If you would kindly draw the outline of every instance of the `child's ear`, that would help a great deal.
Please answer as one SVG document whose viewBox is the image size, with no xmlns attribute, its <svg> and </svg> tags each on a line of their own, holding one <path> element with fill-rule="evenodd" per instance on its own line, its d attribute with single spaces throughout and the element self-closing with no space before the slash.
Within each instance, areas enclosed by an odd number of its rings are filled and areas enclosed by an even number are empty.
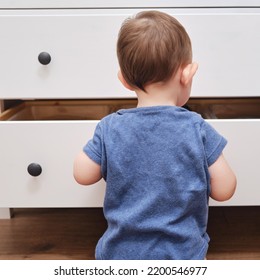
<svg viewBox="0 0 260 280">
<path fill-rule="evenodd" d="M 185 86 L 189 85 L 198 68 L 198 64 L 196 62 L 192 62 L 194 63 L 191 63 L 185 66 L 182 71 L 181 75 L 181 79 L 180 79 L 182 84 Z"/>
<path fill-rule="evenodd" d="M 121 70 L 119 70 L 118 75 L 118 77 L 120 81 L 123 85 L 124 87 L 132 91 L 134 91 L 134 88 L 127 83 L 122 74 Z"/>
</svg>

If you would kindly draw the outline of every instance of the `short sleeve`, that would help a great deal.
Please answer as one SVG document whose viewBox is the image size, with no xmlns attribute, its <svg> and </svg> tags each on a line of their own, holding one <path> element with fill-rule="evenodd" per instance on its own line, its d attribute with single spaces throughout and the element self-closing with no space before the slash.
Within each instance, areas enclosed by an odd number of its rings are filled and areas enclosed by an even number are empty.
<svg viewBox="0 0 260 280">
<path fill-rule="evenodd" d="M 99 122 L 95 130 L 93 138 L 87 142 L 87 143 L 83 148 L 83 150 L 89 157 L 90 158 L 98 164 L 101 165 L 102 151 L 102 132 L 101 125 Z"/>
<path fill-rule="evenodd" d="M 227 143 L 227 140 L 214 129 L 210 124 L 205 121 L 203 121 L 201 128 L 202 135 L 203 139 L 204 148 L 206 156 L 208 166 L 212 165 L 218 158 L 221 154 Z"/>
</svg>

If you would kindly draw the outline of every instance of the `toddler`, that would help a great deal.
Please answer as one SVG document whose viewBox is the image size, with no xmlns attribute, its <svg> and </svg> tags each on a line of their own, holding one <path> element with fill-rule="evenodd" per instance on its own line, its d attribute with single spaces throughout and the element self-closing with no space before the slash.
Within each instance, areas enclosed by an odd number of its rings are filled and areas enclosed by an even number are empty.
<svg viewBox="0 0 260 280">
<path fill-rule="evenodd" d="M 207 233 L 208 207 L 209 196 L 218 201 L 227 200 L 232 197 L 236 187 L 236 177 L 226 161 L 222 152 L 227 141 L 198 114 L 182 108 L 190 96 L 192 81 L 198 67 L 197 63 L 192 62 L 192 51 L 190 39 L 183 26 L 173 17 L 165 13 L 157 11 L 144 11 L 126 20 L 120 29 L 117 45 L 117 53 L 120 69 L 118 75 L 119 79 L 126 88 L 135 92 L 138 100 L 137 108 L 130 109 L 122 109 L 103 118 L 97 126 L 93 138 L 84 147 L 74 161 L 74 177 L 79 184 L 91 185 L 103 178 L 106 182 L 106 191 L 103 210 L 109 227 L 96 245 L 96 259 L 170 259 L 205 259 L 207 253 L 209 238 Z"/>
</svg>

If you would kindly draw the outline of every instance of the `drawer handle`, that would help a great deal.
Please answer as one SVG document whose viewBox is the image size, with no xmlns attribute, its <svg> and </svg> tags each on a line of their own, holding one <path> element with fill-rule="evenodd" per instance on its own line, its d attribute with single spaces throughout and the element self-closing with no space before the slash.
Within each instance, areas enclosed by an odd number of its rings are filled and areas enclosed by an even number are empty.
<svg viewBox="0 0 260 280">
<path fill-rule="evenodd" d="M 30 175 L 34 177 L 35 177 L 39 176 L 42 172 L 42 168 L 39 164 L 35 163 L 32 163 L 28 165 L 27 170 Z"/>
<path fill-rule="evenodd" d="M 38 57 L 39 62 L 43 65 L 48 65 L 51 61 L 51 57 L 49 53 L 45 52 L 41 52 Z"/>
</svg>

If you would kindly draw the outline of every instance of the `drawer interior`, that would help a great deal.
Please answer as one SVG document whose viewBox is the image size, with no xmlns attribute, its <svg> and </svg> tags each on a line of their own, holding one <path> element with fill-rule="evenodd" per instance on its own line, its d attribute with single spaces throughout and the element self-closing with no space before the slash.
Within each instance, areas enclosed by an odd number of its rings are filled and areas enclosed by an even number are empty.
<svg viewBox="0 0 260 280">
<path fill-rule="evenodd" d="M 137 101 L 133 99 L 127 100 L 65 100 L 39 101 L 26 101 L 22 103 L 17 106 L 10 108 L 2 113 L 0 120 L 16 121 L 41 120 L 98 120 L 111 113 L 123 108 L 131 108 L 136 106 Z"/>
<path fill-rule="evenodd" d="M 202 115 L 203 118 L 208 119 L 253 119 L 260 118 L 260 98 L 209 98 L 205 99 L 190 99 L 187 106 L 189 110 L 197 112 Z"/>
<path fill-rule="evenodd" d="M 0 121 L 17 121 L 40 120 L 98 120 L 111 113 L 123 108 L 132 108 L 137 106 L 137 99 L 110 99 L 108 100 L 52 100 L 25 101 L 18 105 L 5 110 L 0 117 Z M 189 110 L 194 111 L 202 115 L 203 118 L 208 119 L 245 119 L 260 118 L 260 98 L 228 98 L 224 99 L 212 98 L 191 98 L 184 107 Z"/>
</svg>

